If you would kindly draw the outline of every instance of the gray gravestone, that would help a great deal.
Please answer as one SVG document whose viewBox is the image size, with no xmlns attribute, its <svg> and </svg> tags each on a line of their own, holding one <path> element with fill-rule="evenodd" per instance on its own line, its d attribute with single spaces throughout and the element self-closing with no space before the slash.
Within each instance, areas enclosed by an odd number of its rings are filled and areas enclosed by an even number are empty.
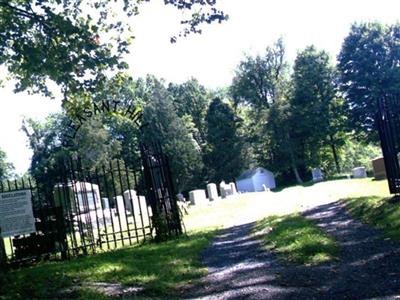
<svg viewBox="0 0 400 300">
<path fill-rule="evenodd" d="M 237 193 L 237 191 L 236 186 L 234 182 L 230 182 L 229 185 L 231 191 L 231 195 L 236 195 Z"/>
<path fill-rule="evenodd" d="M 312 177 L 313 182 L 318 182 L 323 180 L 323 174 L 320 168 L 314 168 L 312 171 L 312 175 L 313 179 Z"/>
<path fill-rule="evenodd" d="M 210 184 L 207 184 L 207 190 L 208 196 L 210 201 L 214 201 L 218 199 L 218 194 L 216 184 L 212 183 L 208 183 Z"/>
<path fill-rule="evenodd" d="M 358 168 L 353 168 L 352 171 L 353 178 L 365 178 L 367 177 L 366 168 L 364 167 L 356 167 Z"/>
<path fill-rule="evenodd" d="M 194 190 L 189 192 L 189 196 L 190 202 L 192 205 L 203 205 L 208 203 L 208 199 L 207 201 L 205 190 L 199 189 L 198 190 Z"/>
<path fill-rule="evenodd" d="M 223 199 L 226 198 L 227 194 L 226 196 L 226 191 L 225 187 L 226 185 L 224 181 L 221 181 L 221 183 L 219 185 L 221 198 Z"/>
</svg>

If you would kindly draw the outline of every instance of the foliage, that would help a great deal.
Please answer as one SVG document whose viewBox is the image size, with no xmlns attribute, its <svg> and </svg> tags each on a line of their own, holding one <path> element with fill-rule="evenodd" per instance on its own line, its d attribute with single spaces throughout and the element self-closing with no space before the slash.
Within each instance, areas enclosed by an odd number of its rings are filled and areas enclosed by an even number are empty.
<svg viewBox="0 0 400 300">
<path fill-rule="evenodd" d="M 13 165 L 11 163 L 7 162 L 7 158 L 6 153 L 2 150 L 0 148 L 0 180 L 3 180 L 9 177 L 14 169 Z"/>
<path fill-rule="evenodd" d="M 130 17 L 139 13 L 139 8 L 142 3 L 150 0 L 118 0 L 114 1 L 104 0 L 92 0 L 88 1 L 72 0 L 57 1 L 49 0 L 36 1 L 32 0 L 23 1 L 19 0 L 0 0 L 0 64 L 7 66 L 9 73 L 17 80 L 16 91 L 28 90 L 32 92 L 40 92 L 46 95 L 51 95 L 47 86 L 49 78 L 61 87 L 64 93 L 74 93 L 81 90 L 93 91 L 101 85 L 106 75 L 106 71 L 124 69 L 128 66 L 123 60 L 123 55 L 127 52 L 132 39 L 131 29 L 126 20 Z M 190 33 L 201 33 L 200 25 L 204 23 L 221 22 L 228 18 L 225 14 L 215 8 L 216 1 L 191 1 L 170 0 L 163 2 L 180 10 L 193 12 L 190 17 L 183 17 L 183 32 L 178 36 L 185 36 Z M 174 35 L 170 42 L 174 42 L 178 39 Z"/>
<path fill-rule="evenodd" d="M 196 141 L 183 120 L 179 118 L 173 104 L 173 99 L 171 95 L 165 87 L 163 82 L 153 77 L 147 77 L 144 89 L 148 92 L 143 96 L 147 99 L 144 109 L 144 121 L 147 125 L 144 132 L 144 140 L 150 144 L 154 142 L 160 143 L 168 157 L 169 155 L 172 174 L 177 188 L 179 192 L 184 190 L 193 189 L 201 183 L 203 167 L 201 152 Z"/>
<path fill-rule="evenodd" d="M 273 47 L 266 47 L 266 53 L 262 56 L 258 55 L 254 58 L 247 55 L 244 60 L 237 67 L 231 88 L 231 93 L 236 103 L 245 103 L 257 107 L 268 107 L 276 102 L 285 75 L 287 71 L 287 65 L 284 58 L 285 51 L 283 42 L 280 38 Z"/>
<path fill-rule="evenodd" d="M 341 160 L 342 170 L 345 172 L 351 172 L 352 169 L 356 167 L 362 166 L 366 168 L 368 172 L 372 172 L 372 165 L 371 160 L 376 158 L 382 155 L 380 147 L 374 145 L 368 144 L 367 145 L 363 144 L 351 139 L 347 139 L 340 158 Z"/>
<path fill-rule="evenodd" d="M 338 69 L 340 73 L 341 88 L 347 101 L 349 120 L 349 124 L 355 131 L 359 139 L 370 141 L 376 143 L 378 139 L 377 133 L 375 129 L 375 115 L 377 111 L 377 101 L 384 93 L 397 93 L 400 87 L 400 71 L 398 67 L 400 58 L 400 24 L 396 24 L 389 26 L 383 25 L 379 23 L 361 23 L 352 25 L 349 35 L 345 39 L 340 53 L 338 57 Z"/>
<path fill-rule="evenodd" d="M 90 294 L 90 299 L 104 296 L 99 292 L 93 291 L 86 285 L 97 282 L 118 283 L 129 287 L 141 287 L 145 289 L 140 295 L 144 297 L 176 298 L 178 288 L 204 275 L 206 271 L 199 262 L 199 254 L 208 244 L 214 232 L 198 232 L 185 237 L 175 240 L 157 244 L 146 244 L 139 246 L 129 247 L 89 257 L 83 257 L 64 262 L 42 263 L 36 266 L 12 271 L 8 273 L 6 282 L 0 286 L 0 299 L 18 299 L 33 298 L 42 299 L 65 298 L 86 298 Z M 72 294 L 63 294 L 63 290 L 70 287 L 80 287 Z"/>
<path fill-rule="evenodd" d="M 193 131 L 195 140 L 202 149 L 204 147 L 206 138 L 206 128 L 205 119 L 210 100 L 209 92 L 195 79 L 193 78 L 182 84 L 169 84 L 168 89 L 172 94 L 174 106 L 179 117 L 186 118 L 190 118 L 193 123 L 197 131 Z"/>
<path fill-rule="evenodd" d="M 313 265 L 325 262 L 336 258 L 339 251 L 339 247 L 336 241 L 327 235 L 318 227 L 304 217 L 298 214 L 292 214 L 284 216 L 270 216 L 258 222 L 254 229 L 254 233 L 262 235 L 263 242 L 267 248 L 277 253 L 278 257 L 284 261 L 301 264 Z"/>
<path fill-rule="evenodd" d="M 390 198 L 385 198 L 381 196 L 366 196 L 362 197 L 356 197 L 343 199 L 348 211 L 355 217 L 366 223 L 383 230 L 384 234 L 389 237 L 400 240 L 400 203 L 390 201 Z"/>
<path fill-rule="evenodd" d="M 327 53 L 323 51 L 319 51 L 313 46 L 309 46 L 297 55 L 294 66 L 294 70 L 292 82 L 293 86 L 293 94 L 290 98 L 292 127 L 291 134 L 295 146 L 294 150 L 298 155 L 300 160 L 299 163 L 309 167 L 320 167 L 333 156 L 336 163 L 337 171 L 340 171 L 338 160 L 338 146 L 343 146 L 343 135 L 340 134 L 344 123 L 340 123 L 341 119 L 340 100 L 336 100 L 336 90 L 334 85 L 335 79 L 335 73 L 333 68 L 330 63 L 329 57 Z M 333 155 L 329 155 L 327 152 L 332 150 Z"/>
<path fill-rule="evenodd" d="M 241 143 L 237 135 L 238 122 L 232 109 L 229 104 L 225 103 L 219 98 L 215 98 L 211 103 L 208 110 L 206 118 L 207 126 L 208 130 L 207 135 L 208 148 L 205 157 L 205 161 L 208 171 L 208 179 L 212 182 L 220 182 L 222 179 L 228 182 L 234 180 L 235 177 L 238 176 L 243 169 L 241 158 Z"/>
</svg>

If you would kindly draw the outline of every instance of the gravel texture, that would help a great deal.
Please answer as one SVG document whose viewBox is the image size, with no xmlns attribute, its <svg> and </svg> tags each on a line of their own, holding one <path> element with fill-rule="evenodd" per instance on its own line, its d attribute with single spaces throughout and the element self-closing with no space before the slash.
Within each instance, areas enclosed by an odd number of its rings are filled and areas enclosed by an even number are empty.
<svg viewBox="0 0 400 300">
<path fill-rule="evenodd" d="M 400 299 L 400 281 L 400 243 L 383 238 L 380 232 L 365 225 L 351 218 L 346 212 L 342 203 L 335 202 L 316 207 L 304 212 L 304 216 L 312 220 L 338 241 L 341 246 L 339 260 L 315 266 L 309 266 L 289 265 L 280 263 L 271 252 L 262 250 L 260 241 L 250 236 L 250 231 L 254 223 L 232 227 L 221 231 L 209 247 L 202 254 L 201 258 L 203 263 L 209 270 L 208 275 L 195 285 L 190 286 L 182 291 L 182 299 L 366 299 L 370 298 L 385 299 Z"/>
</svg>

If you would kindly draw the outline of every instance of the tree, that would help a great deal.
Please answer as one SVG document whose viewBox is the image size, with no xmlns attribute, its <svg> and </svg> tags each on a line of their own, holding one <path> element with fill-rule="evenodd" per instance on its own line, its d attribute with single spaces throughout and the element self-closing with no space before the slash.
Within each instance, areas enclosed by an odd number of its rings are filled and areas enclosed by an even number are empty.
<svg viewBox="0 0 400 300">
<path fill-rule="evenodd" d="M 9 177 L 14 169 L 14 167 L 11 163 L 7 162 L 7 157 L 6 153 L 2 150 L 0 148 L 0 180 L 3 180 Z"/>
<path fill-rule="evenodd" d="M 146 77 L 146 84 L 140 89 L 147 91 L 145 97 L 147 97 L 143 113 L 144 115 L 143 121 L 147 124 L 144 131 L 144 141 L 148 144 L 159 142 L 170 160 L 171 171 L 176 184 L 177 190 L 180 192 L 192 189 L 198 187 L 202 182 L 203 163 L 200 149 L 187 125 L 177 114 L 174 107 L 172 96 L 164 86 L 164 82 L 159 80 L 152 76 Z"/>
<path fill-rule="evenodd" d="M 220 98 L 215 98 L 211 103 L 208 110 L 206 118 L 207 126 L 207 134 L 208 150 L 206 154 L 205 161 L 208 172 L 209 180 L 213 182 L 218 182 L 222 180 L 229 181 L 234 180 L 235 177 L 239 175 L 243 168 L 241 156 L 241 142 L 237 134 L 237 128 L 238 126 L 236 117 L 230 105 L 224 102 Z"/>
<path fill-rule="evenodd" d="M 114 1 L 106 0 L 91 0 L 87 1 L 75 0 L 56 1 L 52 0 L 0 0 L 0 63 L 6 66 L 10 74 L 17 80 L 16 91 L 23 91 L 40 92 L 46 95 L 51 95 L 47 85 L 49 79 L 59 85 L 64 93 L 74 93 L 81 90 L 91 91 L 103 82 L 106 72 L 115 69 L 123 69 L 127 67 L 123 60 L 123 55 L 128 52 L 128 47 L 132 39 L 130 27 L 119 14 L 123 13 L 129 17 L 138 14 L 140 5 L 147 0 L 118 0 Z M 221 22 L 227 18 L 225 14 L 215 8 L 216 0 L 195 0 L 191 1 L 173 0 L 166 0 L 164 5 L 170 5 L 180 10 L 195 11 L 190 17 L 180 22 L 184 25 L 183 32 L 178 36 L 185 36 L 190 33 L 201 33 L 200 24 L 217 21 Z M 175 42 L 178 37 L 172 37 L 170 41 Z"/>
<path fill-rule="evenodd" d="M 325 148 L 328 146 L 332 150 L 337 172 L 340 172 L 339 161 L 336 147 L 340 144 L 339 136 L 336 131 L 340 127 L 339 102 L 335 102 L 336 90 L 334 85 L 335 77 L 335 73 L 333 68 L 330 63 L 328 54 L 323 51 L 318 51 L 314 46 L 310 46 L 297 55 L 294 66 L 294 70 L 292 78 L 293 94 L 290 100 L 292 114 L 291 118 L 292 126 L 292 136 L 295 140 L 296 152 L 301 155 L 301 160 L 305 167 L 320 166 L 327 160 Z"/>
<path fill-rule="evenodd" d="M 188 118 L 189 115 L 195 126 L 196 132 L 194 137 L 200 147 L 203 147 L 206 140 L 206 128 L 205 119 L 210 100 L 208 91 L 201 85 L 199 83 L 196 79 L 193 78 L 182 84 L 169 84 L 168 89 L 172 94 L 174 105 L 179 117 Z"/>
<path fill-rule="evenodd" d="M 241 62 L 237 68 L 236 73 L 231 86 L 231 94 L 236 103 L 246 103 L 259 108 L 269 108 L 272 104 L 276 102 L 282 83 L 287 71 L 287 65 L 284 58 L 285 51 L 283 42 L 280 38 L 273 47 L 267 47 L 264 56 L 257 55 L 255 58 L 248 56 Z"/>
<path fill-rule="evenodd" d="M 358 138 L 364 141 L 370 141 L 376 143 L 378 139 L 377 131 L 375 129 L 375 115 L 377 111 L 377 101 L 384 93 L 398 93 L 400 86 L 400 24 L 388 26 L 377 23 L 362 23 L 353 25 L 349 34 L 345 39 L 340 53 L 338 57 L 338 69 L 340 72 L 341 89 L 347 102 L 350 128 L 354 130 Z"/>
</svg>

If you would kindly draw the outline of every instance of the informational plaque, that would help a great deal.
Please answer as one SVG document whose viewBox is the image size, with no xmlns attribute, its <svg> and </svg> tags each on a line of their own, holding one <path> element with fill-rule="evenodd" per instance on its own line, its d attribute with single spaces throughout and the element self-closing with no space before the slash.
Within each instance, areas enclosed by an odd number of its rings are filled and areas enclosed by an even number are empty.
<svg viewBox="0 0 400 300">
<path fill-rule="evenodd" d="M 36 231 L 35 226 L 35 222 L 33 214 L 31 198 L 31 190 L 21 190 L 10 192 L 0 193 L 0 221 L 1 233 L 2 237 L 16 236 L 17 235 L 28 234 Z"/>
</svg>

